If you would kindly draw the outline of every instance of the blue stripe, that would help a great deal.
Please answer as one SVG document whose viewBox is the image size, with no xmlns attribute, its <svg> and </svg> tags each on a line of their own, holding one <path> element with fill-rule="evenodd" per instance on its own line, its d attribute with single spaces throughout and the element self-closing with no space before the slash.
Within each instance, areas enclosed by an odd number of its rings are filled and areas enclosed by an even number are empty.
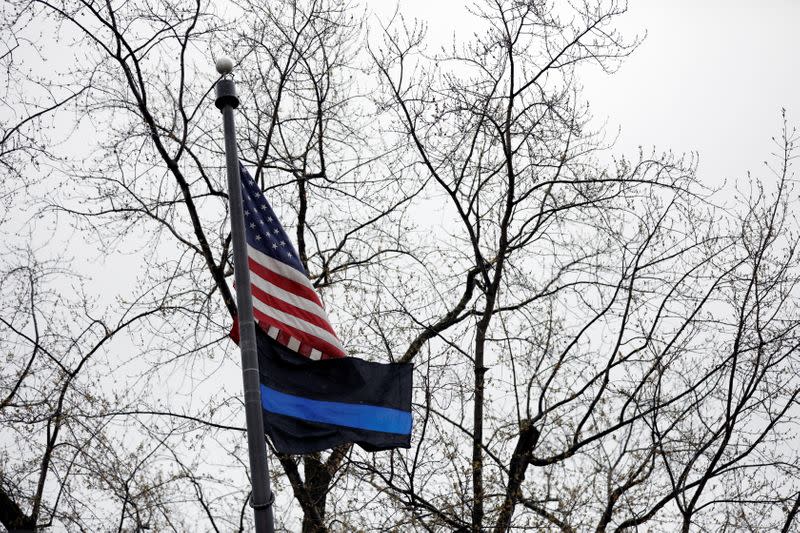
<svg viewBox="0 0 800 533">
<path fill-rule="evenodd" d="M 398 434 L 410 434 L 412 425 L 412 417 L 410 412 L 384 407 L 370 405 L 314 400 L 280 392 L 261 384 L 261 395 L 263 408 L 269 412 L 293 417 L 308 421 L 324 423 L 354 428 Z"/>
</svg>

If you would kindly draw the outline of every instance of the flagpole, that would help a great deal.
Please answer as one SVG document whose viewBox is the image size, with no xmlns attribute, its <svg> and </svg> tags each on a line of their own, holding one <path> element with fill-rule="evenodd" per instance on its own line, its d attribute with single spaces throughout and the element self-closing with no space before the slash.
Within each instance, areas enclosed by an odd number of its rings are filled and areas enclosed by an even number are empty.
<svg viewBox="0 0 800 533">
<path fill-rule="evenodd" d="M 234 110 L 239 104 L 233 79 L 229 77 L 234 64 L 230 58 L 222 57 L 216 63 L 217 71 L 224 77 L 216 83 L 216 107 L 222 111 L 223 120 L 233 248 L 234 270 L 236 286 L 238 317 L 245 403 L 247 434 L 252 485 L 251 501 L 257 533 L 274 533 L 274 522 L 272 506 L 274 498 L 270 485 L 260 391 L 260 384 L 255 331 L 246 244 L 245 239 L 239 165 L 235 137 Z"/>
</svg>

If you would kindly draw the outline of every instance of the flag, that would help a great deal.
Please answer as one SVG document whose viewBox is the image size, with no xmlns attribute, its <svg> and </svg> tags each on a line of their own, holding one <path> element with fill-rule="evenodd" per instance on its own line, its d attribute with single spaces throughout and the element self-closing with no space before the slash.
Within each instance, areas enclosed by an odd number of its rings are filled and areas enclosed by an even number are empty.
<svg viewBox="0 0 800 533">
<path fill-rule="evenodd" d="M 371 451 L 410 446 L 412 366 L 408 363 L 376 363 L 348 357 L 330 322 L 321 300 L 311 283 L 297 253 L 267 200 L 244 167 L 240 165 L 240 174 L 248 258 L 259 361 L 262 405 L 266 432 L 278 452 L 295 454 L 315 452 L 351 442 Z M 231 336 L 238 343 L 238 324 L 234 323 Z"/>
<path fill-rule="evenodd" d="M 266 431 L 277 450 L 286 453 L 309 453 L 335 447 L 353 441 L 369 452 L 398 447 L 409 448 L 412 419 L 410 408 L 412 375 L 410 364 L 389 363 L 381 364 L 350 357 L 317 361 L 301 356 L 269 337 L 257 328 L 257 344 L 259 356 L 262 404 Z"/>
</svg>

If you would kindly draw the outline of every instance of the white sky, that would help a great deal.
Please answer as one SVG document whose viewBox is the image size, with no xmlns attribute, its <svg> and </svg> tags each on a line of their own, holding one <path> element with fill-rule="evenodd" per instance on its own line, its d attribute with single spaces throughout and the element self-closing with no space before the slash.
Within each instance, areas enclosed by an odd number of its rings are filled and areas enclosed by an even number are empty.
<svg viewBox="0 0 800 533">
<path fill-rule="evenodd" d="M 631 0 L 628 13 L 622 16 L 617 27 L 628 36 L 648 32 L 645 41 L 614 75 L 607 75 L 596 67 L 583 72 L 584 94 L 599 122 L 606 121 L 610 138 L 621 128 L 616 152 L 634 156 L 638 146 L 681 153 L 695 151 L 700 155 L 700 175 L 704 183 L 712 186 L 744 176 L 747 170 L 753 170 L 755 175 L 766 175 L 761 170 L 772 149 L 770 138 L 781 131 L 780 107 L 787 108 L 790 125 L 800 123 L 800 0 Z M 474 23 L 467 13 L 464 0 L 401 0 L 399 10 L 408 18 L 416 17 L 427 22 L 431 44 L 447 42 L 455 33 L 468 36 Z M 392 2 L 369 0 L 369 7 L 383 17 L 395 8 Z"/>
</svg>

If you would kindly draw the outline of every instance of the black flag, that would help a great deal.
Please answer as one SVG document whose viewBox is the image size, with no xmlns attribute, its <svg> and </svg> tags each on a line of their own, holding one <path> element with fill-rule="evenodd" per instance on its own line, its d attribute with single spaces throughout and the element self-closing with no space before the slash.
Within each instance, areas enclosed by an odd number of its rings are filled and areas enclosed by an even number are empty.
<svg viewBox="0 0 800 533">
<path fill-rule="evenodd" d="M 397 447 L 410 448 L 412 365 L 397 363 L 381 364 L 350 357 L 314 361 L 299 355 L 269 337 L 261 331 L 257 331 L 262 403 L 266 431 L 276 449 L 282 453 L 301 454 L 327 449 L 352 441 L 368 451 L 384 450 Z"/>
</svg>

